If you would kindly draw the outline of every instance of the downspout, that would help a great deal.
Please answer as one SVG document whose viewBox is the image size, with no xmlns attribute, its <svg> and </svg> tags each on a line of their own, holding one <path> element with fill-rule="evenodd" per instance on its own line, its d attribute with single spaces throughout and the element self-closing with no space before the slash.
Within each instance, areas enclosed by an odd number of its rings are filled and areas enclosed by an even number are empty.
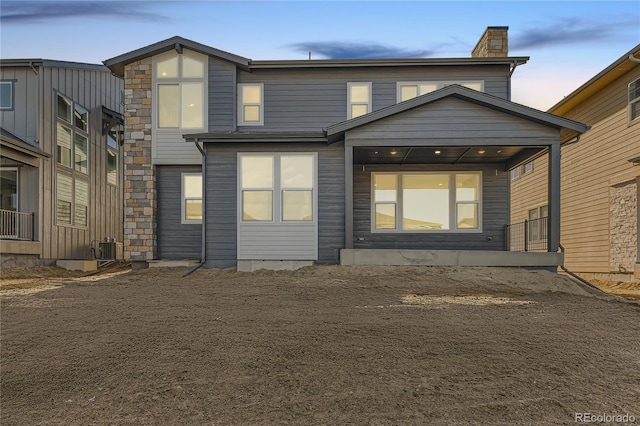
<svg viewBox="0 0 640 426">
<path fill-rule="evenodd" d="M 206 177 L 206 152 L 200 144 L 198 138 L 195 138 L 194 143 L 196 147 L 202 155 L 202 210 L 201 251 L 201 262 L 183 275 L 183 278 L 191 274 L 200 268 L 205 265 L 206 259 L 206 191 L 205 187 Z"/>
<path fill-rule="evenodd" d="M 560 244 L 559 246 L 560 250 L 563 255 L 563 259 L 560 268 L 566 273 L 577 280 L 586 285 L 602 293 L 607 294 L 607 293 L 585 279 L 581 277 L 567 269 L 564 265 L 564 254 L 565 250 L 563 246 Z"/>
</svg>

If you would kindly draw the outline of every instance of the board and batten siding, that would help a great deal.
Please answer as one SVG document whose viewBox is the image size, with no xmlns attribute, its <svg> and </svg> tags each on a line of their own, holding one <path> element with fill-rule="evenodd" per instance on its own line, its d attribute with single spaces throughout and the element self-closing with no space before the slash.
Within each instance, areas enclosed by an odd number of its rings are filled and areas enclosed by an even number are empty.
<svg viewBox="0 0 640 426">
<path fill-rule="evenodd" d="M 602 273 L 619 272 L 618 268 L 612 268 L 610 263 L 611 249 L 611 217 L 610 192 L 614 186 L 636 181 L 640 175 L 640 169 L 627 160 L 640 156 L 640 121 L 629 126 L 628 111 L 628 84 L 640 77 L 640 67 L 636 67 L 590 97 L 573 110 L 563 115 L 567 118 L 588 124 L 592 128 L 582 135 L 578 143 L 562 147 L 561 170 L 561 231 L 560 242 L 565 248 L 565 267 L 577 273 Z M 522 221 L 530 208 L 538 206 L 546 195 L 547 155 L 534 162 L 534 172 L 521 177 L 512 182 L 513 204 L 512 221 Z"/>
<path fill-rule="evenodd" d="M 505 249 L 505 226 L 509 218 L 508 178 L 509 173 L 505 172 L 502 164 L 468 164 L 463 165 L 367 165 L 363 168 L 354 166 L 354 202 L 354 249 L 408 249 L 431 250 L 492 250 L 499 251 Z M 372 189 L 371 178 L 373 172 L 413 172 L 482 172 L 481 204 L 482 232 L 423 232 L 419 233 L 401 232 L 395 233 L 391 232 L 377 233 L 371 231 L 371 195 Z"/>
<path fill-rule="evenodd" d="M 114 111 L 123 111 L 122 99 L 123 81 L 115 76 L 107 69 L 101 70 L 55 66 L 39 67 L 39 76 L 42 89 L 42 119 L 39 131 L 41 148 L 53 156 L 44 165 L 42 193 L 42 252 L 41 257 L 45 259 L 88 259 L 92 257 L 90 247 L 91 241 L 114 237 L 117 241 L 123 241 L 123 212 L 122 177 L 123 151 L 119 148 L 118 165 L 118 186 L 107 184 L 106 175 L 106 164 L 107 158 L 106 137 L 102 135 L 102 106 Z M 88 182 L 89 186 L 88 227 L 81 227 L 57 224 L 55 215 L 56 197 L 56 101 L 58 92 L 89 111 Z"/>
<path fill-rule="evenodd" d="M 322 69 L 254 70 L 250 73 L 238 70 L 238 83 L 264 83 L 264 125 L 259 129 L 278 131 L 291 129 L 313 131 L 347 120 L 347 82 L 372 82 L 372 111 L 378 110 L 397 103 L 397 82 L 410 81 L 447 81 L 484 80 L 484 92 L 508 100 L 508 66 L 434 66 L 428 67 L 386 68 L 382 67 L 371 69 Z M 239 130 L 256 130 L 256 126 L 240 126 Z"/>
<path fill-rule="evenodd" d="M 38 122 L 41 118 L 40 111 L 41 106 L 40 101 L 40 76 L 34 72 L 31 68 L 17 67 L 2 67 L 0 70 L 0 80 L 5 80 L 14 81 L 14 106 L 13 110 L 2 110 L 0 113 L 2 118 L 1 127 L 27 142 L 32 143 L 40 140 Z"/>
<path fill-rule="evenodd" d="M 157 259 L 185 260 L 202 259 L 202 224 L 182 224 L 182 212 L 181 208 L 182 200 L 182 173 L 201 173 L 201 166 L 156 166 L 157 202 Z"/>
<path fill-rule="evenodd" d="M 339 262 L 339 249 L 344 247 L 344 145 L 340 143 L 328 146 L 321 144 L 267 144 L 263 147 L 257 144 L 216 144 L 210 143 L 206 145 L 207 155 L 207 178 L 205 184 L 207 213 L 206 218 L 207 225 L 206 233 L 207 267 L 225 267 L 234 266 L 238 258 L 237 234 L 238 230 L 237 217 L 237 153 L 294 153 L 315 152 L 318 156 L 318 174 L 317 191 L 318 207 L 317 230 L 318 234 L 317 263 L 335 264 Z M 289 249 L 283 247 L 283 253 L 287 254 Z"/>
</svg>

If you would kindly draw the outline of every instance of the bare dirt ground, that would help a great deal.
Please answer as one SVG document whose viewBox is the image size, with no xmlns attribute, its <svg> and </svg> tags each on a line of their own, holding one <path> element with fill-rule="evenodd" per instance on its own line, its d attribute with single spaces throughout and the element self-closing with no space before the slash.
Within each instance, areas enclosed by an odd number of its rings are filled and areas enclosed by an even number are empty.
<svg viewBox="0 0 640 426">
<path fill-rule="evenodd" d="M 631 415 L 640 423 L 640 304 L 598 293 L 558 275 L 507 268 L 357 267 L 319 266 L 288 272 L 238 273 L 232 270 L 200 270 L 183 279 L 186 268 L 161 268 L 88 277 L 55 270 L 39 278 L 4 269 L 0 297 L 0 421 L 1 425 L 150 424 L 246 425 L 251 424 L 363 424 L 376 425 L 453 424 L 575 424 L 575 413 Z"/>
</svg>

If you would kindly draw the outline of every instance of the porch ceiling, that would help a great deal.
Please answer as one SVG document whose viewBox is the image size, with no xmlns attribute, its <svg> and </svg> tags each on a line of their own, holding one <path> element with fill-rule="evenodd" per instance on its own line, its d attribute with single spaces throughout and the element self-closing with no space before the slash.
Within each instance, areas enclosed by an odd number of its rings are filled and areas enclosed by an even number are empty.
<svg viewBox="0 0 640 426">
<path fill-rule="evenodd" d="M 427 147 L 397 147 L 389 146 L 387 147 L 354 147 L 354 164 L 448 164 L 481 163 L 505 163 L 517 156 L 523 154 L 526 147 L 531 153 L 530 147 L 514 146 L 497 146 L 487 147 L 469 146 L 443 147 L 439 146 Z M 540 153 L 545 148 L 539 147 L 535 152 Z"/>
</svg>

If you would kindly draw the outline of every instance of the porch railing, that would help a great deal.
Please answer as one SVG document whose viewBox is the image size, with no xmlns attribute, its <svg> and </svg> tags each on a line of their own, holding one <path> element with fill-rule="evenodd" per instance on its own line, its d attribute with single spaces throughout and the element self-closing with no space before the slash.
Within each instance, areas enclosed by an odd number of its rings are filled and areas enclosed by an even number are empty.
<svg viewBox="0 0 640 426">
<path fill-rule="evenodd" d="M 507 251 L 527 251 L 544 252 L 548 251 L 548 230 L 547 226 L 548 220 L 547 216 L 538 219 L 526 220 L 523 222 L 506 225 L 506 233 Z"/>
<path fill-rule="evenodd" d="M 0 209 L 0 239 L 8 239 L 32 241 L 34 240 L 34 230 L 35 214 L 8 210 Z"/>
</svg>

